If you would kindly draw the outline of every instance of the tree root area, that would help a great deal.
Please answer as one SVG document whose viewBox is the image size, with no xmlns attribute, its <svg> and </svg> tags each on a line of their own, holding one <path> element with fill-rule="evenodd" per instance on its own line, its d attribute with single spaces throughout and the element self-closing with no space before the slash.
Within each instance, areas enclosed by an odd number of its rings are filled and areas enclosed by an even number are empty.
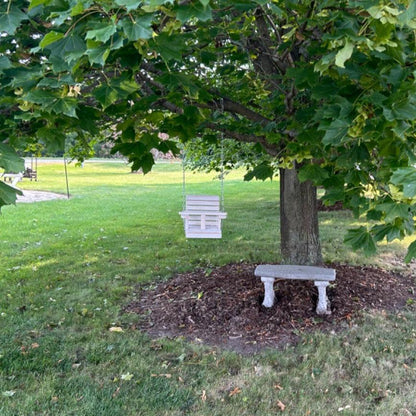
<svg viewBox="0 0 416 416">
<path fill-rule="evenodd" d="M 327 316 L 316 315 L 317 290 L 312 281 L 300 281 L 280 280 L 275 282 L 276 303 L 271 309 L 262 306 L 264 291 L 260 278 L 253 276 L 256 265 L 241 263 L 232 264 L 210 270 L 198 270 L 188 273 L 180 274 L 154 288 L 139 287 L 137 297 L 124 308 L 124 312 L 137 314 L 139 318 L 136 327 L 147 332 L 154 338 L 166 336 L 171 337 L 183 336 L 193 341 L 216 346 L 244 353 L 252 353 L 268 348 L 274 348 L 297 343 L 300 334 L 317 330 L 326 331 L 336 331 L 351 324 L 362 310 L 375 310 L 396 311 L 416 302 L 416 279 L 410 274 L 404 275 L 371 267 L 340 265 L 328 265 L 337 270 L 336 281 L 328 287 L 327 292 L 332 313 Z"/>
</svg>

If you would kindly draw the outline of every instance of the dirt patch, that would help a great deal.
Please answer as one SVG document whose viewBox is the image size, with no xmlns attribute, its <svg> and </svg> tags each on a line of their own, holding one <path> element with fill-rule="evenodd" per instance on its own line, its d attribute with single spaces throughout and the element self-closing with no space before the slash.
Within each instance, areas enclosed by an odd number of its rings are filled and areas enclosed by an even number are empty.
<svg viewBox="0 0 416 416">
<path fill-rule="evenodd" d="M 410 275 L 406 276 L 371 267 L 356 267 L 344 265 L 329 265 L 337 270 L 336 282 L 328 287 L 328 295 L 331 305 L 332 315 L 323 317 L 316 314 L 317 291 L 312 282 L 282 280 L 275 283 L 277 303 L 271 308 L 266 308 L 261 305 L 263 298 L 263 286 L 259 278 L 254 277 L 255 264 L 231 264 L 208 272 L 201 270 L 178 275 L 150 290 L 139 286 L 137 298 L 124 308 L 125 312 L 138 314 L 137 328 L 146 331 L 153 337 L 170 336 L 182 336 L 211 345 L 215 345 L 245 353 L 251 353 L 267 348 L 296 343 L 300 333 L 313 330 L 336 331 L 341 327 L 343 322 L 349 323 L 360 311 L 373 309 L 396 310 L 416 301 L 416 279 Z"/>
<path fill-rule="evenodd" d="M 57 199 L 67 199 L 67 195 L 52 192 L 44 191 L 36 191 L 22 190 L 23 194 L 24 195 L 18 195 L 17 197 L 17 201 L 15 202 L 22 203 L 31 203 L 43 201 L 47 201 Z"/>
</svg>

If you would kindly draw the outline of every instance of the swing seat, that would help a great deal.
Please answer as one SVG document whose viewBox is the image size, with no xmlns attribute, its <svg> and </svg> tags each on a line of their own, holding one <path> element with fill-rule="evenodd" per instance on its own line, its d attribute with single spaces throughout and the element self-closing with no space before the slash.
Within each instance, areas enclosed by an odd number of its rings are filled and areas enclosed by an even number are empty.
<svg viewBox="0 0 416 416">
<path fill-rule="evenodd" d="M 185 234 L 186 238 L 222 238 L 221 224 L 221 220 L 227 218 L 227 213 L 220 211 L 220 200 L 219 196 L 211 195 L 187 195 L 185 211 L 179 213 L 184 221 Z"/>
</svg>

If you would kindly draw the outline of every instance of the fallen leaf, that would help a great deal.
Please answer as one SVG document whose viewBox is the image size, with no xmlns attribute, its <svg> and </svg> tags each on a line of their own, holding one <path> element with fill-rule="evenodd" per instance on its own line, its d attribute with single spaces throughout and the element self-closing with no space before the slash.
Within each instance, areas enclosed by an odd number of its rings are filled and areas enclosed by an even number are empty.
<svg viewBox="0 0 416 416">
<path fill-rule="evenodd" d="M 342 407 L 338 408 L 338 412 L 342 412 L 343 411 L 351 408 L 351 406 L 349 405 L 344 406 L 346 407 Z"/>
<path fill-rule="evenodd" d="M 121 376 L 121 380 L 129 381 L 133 378 L 133 374 L 132 374 L 128 372 L 129 373 L 123 374 Z"/>
<path fill-rule="evenodd" d="M 286 405 L 284 405 L 279 399 L 277 402 L 277 405 L 282 412 L 285 411 Z"/>
<path fill-rule="evenodd" d="M 201 399 L 204 403 L 205 402 L 207 398 L 206 396 L 206 392 L 204 389 L 202 392 Z"/>
<path fill-rule="evenodd" d="M 237 394 L 240 394 L 241 393 L 241 389 L 238 387 L 234 388 L 229 394 L 229 397 L 231 397 Z"/>
<path fill-rule="evenodd" d="M 32 343 L 31 346 L 32 349 L 35 349 L 40 347 L 41 346 L 37 343 Z"/>
<path fill-rule="evenodd" d="M 6 391 L 2 392 L 2 395 L 6 397 L 13 397 L 15 395 L 16 391 L 12 390 L 8 390 L 10 391 Z"/>
<path fill-rule="evenodd" d="M 277 385 L 274 385 L 274 388 L 277 390 L 282 390 L 283 389 L 279 384 L 275 384 Z"/>
<path fill-rule="evenodd" d="M 118 395 L 120 391 L 120 387 L 118 387 L 112 395 L 113 398 L 117 396 Z"/>
<path fill-rule="evenodd" d="M 111 332 L 120 332 L 118 333 L 124 332 L 122 328 L 120 327 L 110 327 L 109 330 Z"/>
</svg>

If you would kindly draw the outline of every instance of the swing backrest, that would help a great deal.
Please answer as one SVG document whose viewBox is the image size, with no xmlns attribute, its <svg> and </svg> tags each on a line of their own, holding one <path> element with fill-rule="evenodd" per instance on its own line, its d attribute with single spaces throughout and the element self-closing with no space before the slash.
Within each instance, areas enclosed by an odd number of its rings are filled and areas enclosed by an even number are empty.
<svg viewBox="0 0 416 416">
<path fill-rule="evenodd" d="M 227 214 L 220 211 L 220 200 L 219 196 L 211 195 L 187 195 L 185 211 L 179 212 L 184 221 L 185 234 L 187 238 L 222 238 L 221 225 L 221 220 L 226 218 Z"/>
</svg>

